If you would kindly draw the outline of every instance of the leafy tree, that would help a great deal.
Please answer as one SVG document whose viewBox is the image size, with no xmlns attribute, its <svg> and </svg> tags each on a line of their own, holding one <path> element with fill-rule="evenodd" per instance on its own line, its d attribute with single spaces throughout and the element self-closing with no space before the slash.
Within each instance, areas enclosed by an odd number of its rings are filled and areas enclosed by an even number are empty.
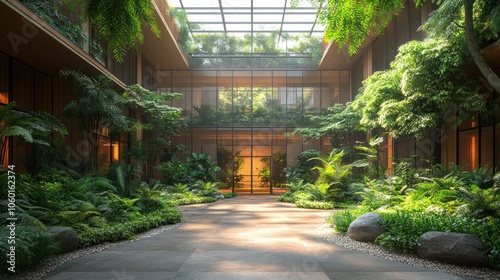
<svg viewBox="0 0 500 280">
<path fill-rule="evenodd" d="M 432 136 L 431 130 L 440 127 L 447 121 L 444 113 L 450 110 L 479 111 L 484 108 L 485 101 L 481 95 L 473 91 L 473 84 L 466 78 L 461 66 L 465 60 L 465 55 L 445 41 L 427 39 L 423 41 L 413 41 L 406 44 L 401 47 L 397 56 L 391 65 L 391 69 L 381 72 L 377 72 L 365 81 L 359 95 L 353 103 L 355 108 L 360 111 L 362 115 L 361 122 L 372 128 L 381 127 L 396 137 L 413 133 L 418 139 L 426 135 Z"/>
<path fill-rule="evenodd" d="M 173 136 L 176 135 L 181 128 L 185 127 L 185 123 L 181 116 L 181 109 L 169 106 L 173 99 L 181 98 L 183 94 L 177 93 L 159 93 L 148 90 L 137 84 L 129 86 L 124 94 L 127 103 L 140 111 L 141 115 L 141 127 L 145 130 L 149 132 L 149 137 L 141 143 L 145 157 L 146 168 L 143 168 L 146 178 L 151 177 L 154 171 L 154 167 L 157 163 L 159 159 L 167 153 L 166 149 L 170 144 Z"/>
<path fill-rule="evenodd" d="M 127 117 L 124 112 L 125 101 L 112 87 L 112 80 L 107 76 L 103 75 L 93 76 L 89 76 L 75 70 L 61 70 L 61 76 L 72 79 L 78 98 L 69 102 L 64 109 L 63 114 L 67 117 L 75 118 L 79 120 L 85 139 L 89 148 L 88 154 L 84 156 L 84 163 L 85 171 L 93 171 L 98 169 L 98 149 L 101 138 L 105 128 L 110 128 L 114 131 L 125 131 L 133 129 L 133 120 Z"/>
<path fill-rule="evenodd" d="M 297 128 L 292 134 L 301 134 L 304 139 L 318 139 L 324 136 L 328 137 L 333 148 L 345 150 L 347 154 L 354 149 L 356 138 L 356 134 L 365 130 L 360 124 L 361 117 L 359 112 L 353 109 L 351 105 L 335 104 L 334 106 L 327 109 L 326 113 L 319 116 L 310 116 L 309 118 L 310 122 L 317 125 L 316 127 Z"/>
<path fill-rule="evenodd" d="M 500 91 L 500 80 L 498 77 L 487 64 L 480 52 L 480 49 L 497 40 L 500 36 L 500 5 L 498 1 L 484 0 L 447 0 L 442 2 L 438 10 L 434 11 L 428 21 L 424 26 L 424 30 L 428 32 L 430 37 L 443 37 L 448 40 L 452 41 L 468 50 L 479 69 L 488 82 L 494 87 L 496 91 Z"/>
<path fill-rule="evenodd" d="M 245 52 L 250 53 L 278 53 L 282 52 L 277 44 L 278 42 L 278 32 L 274 32 L 267 34 L 263 33 L 249 34 L 244 34 L 244 40 Z"/>
<path fill-rule="evenodd" d="M 153 33 L 159 38 L 161 32 L 156 21 L 154 14 L 155 9 L 153 1 L 145 0 L 108 0 L 104 1 L 98 0 L 64 0 L 73 6 L 83 8 L 84 13 L 89 17 L 90 23 L 96 26 L 100 35 L 108 40 L 108 44 L 110 49 L 113 53 L 115 59 L 119 62 L 123 61 L 123 58 L 128 50 L 137 48 L 143 41 L 142 25 L 148 25 Z"/>
<path fill-rule="evenodd" d="M 383 103 L 390 100 L 399 100 L 403 99 L 401 91 L 401 83 L 402 73 L 393 69 L 383 71 L 378 71 L 374 73 L 365 80 L 363 82 L 363 86 L 360 88 L 359 93 L 351 105 L 353 110 L 359 113 L 361 117 L 359 123 L 368 129 L 382 129 L 381 125 L 379 121 L 380 108 Z"/>
<path fill-rule="evenodd" d="M 325 34 L 325 39 L 336 42 L 339 48 L 346 46 L 350 55 L 355 54 L 367 37 L 374 31 L 379 34 L 383 33 L 389 22 L 404 8 L 404 1 L 400 0 L 383 1 L 379 0 L 368 1 L 354 0 L 308 0 L 315 5 L 323 7 L 319 15 L 320 21 L 326 25 Z M 438 16 L 435 20 L 443 22 L 433 25 L 448 26 L 455 29 L 457 23 L 464 31 L 464 35 L 469 53 L 485 78 L 496 91 L 500 92 L 500 79 L 487 64 L 480 52 L 479 47 L 483 41 L 489 41 L 493 38 L 498 40 L 500 28 L 500 6 L 497 1 L 485 0 L 445 0 L 438 2 L 443 7 L 452 9 L 445 10 L 444 16 Z M 421 7 L 425 0 L 414 0 L 415 7 Z M 296 6 L 300 0 L 292 0 L 292 6 Z M 477 35 L 488 35 L 478 37 Z"/>
<path fill-rule="evenodd" d="M 38 144 L 48 146 L 50 145 L 48 140 L 50 137 L 52 132 L 57 132 L 61 134 L 66 134 L 67 131 L 63 124 L 57 118 L 50 114 L 45 112 L 22 112 L 14 109 L 16 104 L 15 102 L 11 102 L 4 107 L 0 107 L 0 165 L 5 161 L 9 137 L 18 137 L 25 142 Z"/>
<path fill-rule="evenodd" d="M 216 110 L 213 106 L 204 104 L 202 104 L 198 106 L 193 106 L 194 112 L 195 112 L 190 118 L 190 125 L 193 126 L 212 126 L 216 124 L 217 122 L 218 115 Z"/>
<path fill-rule="evenodd" d="M 381 35 L 390 21 L 395 15 L 404 8 L 404 1 L 400 0 L 384 1 L 380 0 L 364 1 L 357 0 L 353 1 L 341 0 L 337 1 L 331 0 L 308 0 L 314 5 L 322 8 L 318 16 L 321 23 L 326 25 L 324 36 L 326 40 L 336 42 L 339 48 L 346 46 L 350 55 L 355 54 L 361 45 L 370 34 L 374 30 Z M 301 0 L 291 0 L 291 6 L 295 8 Z M 415 0 L 418 6 L 422 4 L 422 0 Z"/>
<path fill-rule="evenodd" d="M 190 67 L 195 68 L 205 67 L 203 68 L 246 69 L 250 67 L 262 69 L 283 68 L 285 66 L 292 70 L 294 66 L 303 67 L 306 65 L 316 66 L 322 55 L 321 43 L 320 39 L 309 36 L 292 36 L 287 33 L 282 33 L 280 38 L 277 32 L 267 34 L 262 34 L 246 35 L 242 38 L 235 36 L 229 36 L 222 34 L 204 34 L 196 35 L 196 42 L 191 48 L 191 52 L 197 54 L 204 54 L 201 56 L 190 56 Z M 255 54 L 253 53 L 268 54 L 281 54 L 286 53 L 290 54 L 299 53 L 303 54 L 307 53 L 311 54 L 312 59 L 308 57 L 303 59 L 296 58 L 290 55 L 294 59 L 278 59 L 267 57 L 249 56 L 243 54 Z M 285 43 L 285 48 L 279 43 L 283 40 L 296 42 L 293 47 Z M 210 56 L 213 54 L 220 54 L 237 55 L 224 57 L 218 56 Z"/>
<path fill-rule="evenodd" d="M 460 109 L 467 112 L 480 111 L 484 110 L 485 100 L 481 95 L 474 92 L 472 83 L 466 79 L 462 67 L 465 56 L 445 41 L 439 40 L 426 40 L 422 42 L 411 42 L 402 46 L 391 67 L 402 72 L 401 89 L 404 99 L 396 102 L 390 101 L 381 106 L 380 123 L 395 135 L 414 134 L 419 138 L 426 133 L 430 133 L 429 129 L 438 128 L 446 122 L 444 111 Z"/>
<path fill-rule="evenodd" d="M 312 56 L 312 61 L 316 62 L 317 63 L 321 60 L 323 53 L 321 46 L 322 42 L 321 38 L 310 36 L 301 36 L 292 38 L 291 39 L 295 41 L 298 41 L 298 44 L 294 47 L 286 51 L 289 51 L 287 52 L 304 53 L 310 53 Z"/>
</svg>

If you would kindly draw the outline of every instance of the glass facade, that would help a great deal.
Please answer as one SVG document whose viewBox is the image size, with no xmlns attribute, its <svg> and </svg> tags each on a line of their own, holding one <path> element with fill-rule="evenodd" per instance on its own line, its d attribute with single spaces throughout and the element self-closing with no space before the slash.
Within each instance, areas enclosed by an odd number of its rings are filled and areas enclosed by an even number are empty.
<svg viewBox="0 0 500 280">
<path fill-rule="evenodd" d="M 304 142 L 297 136 L 285 136 L 297 127 L 309 126 L 306 115 L 320 114 L 322 110 L 335 104 L 349 102 L 350 90 L 349 71 L 272 70 L 209 71 L 172 71 L 163 75 L 170 76 L 169 82 L 162 85 L 162 90 L 181 93 L 185 97 L 173 101 L 173 106 L 183 109 L 184 115 L 188 120 L 189 128 L 184 131 L 174 141 L 173 145 L 184 145 L 186 153 L 208 153 L 222 168 L 221 179 L 228 189 L 240 193 L 270 193 L 278 191 L 284 186 L 284 167 L 293 165 L 297 156 L 304 150 L 313 149 L 329 152 L 331 148 L 328 139 L 322 139 Z"/>
</svg>

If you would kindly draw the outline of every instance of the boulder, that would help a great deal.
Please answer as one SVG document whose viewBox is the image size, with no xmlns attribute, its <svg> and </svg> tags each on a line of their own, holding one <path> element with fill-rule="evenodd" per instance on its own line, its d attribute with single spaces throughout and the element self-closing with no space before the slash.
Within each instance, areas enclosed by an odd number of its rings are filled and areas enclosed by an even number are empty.
<svg viewBox="0 0 500 280">
<path fill-rule="evenodd" d="M 420 236 L 420 244 L 417 248 L 417 254 L 420 258 L 432 260 L 464 266 L 486 267 L 489 266 L 488 254 L 485 246 L 481 240 L 475 236 L 470 234 L 447 232 L 429 231 Z"/>
<path fill-rule="evenodd" d="M 374 212 L 370 212 L 360 216 L 350 224 L 347 233 L 349 237 L 355 240 L 365 242 L 373 242 L 379 235 L 385 231 L 381 223 L 384 220 L 380 214 Z"/>
<path fill-rule="evenodd" d="M 54 239 L 58 241 L 60 245 L 61 251 L 61 253 L 64 253 L 76 250 L 79 246 L 79 242 L 80 240 L 76 233 L 71 227 L 57 226 L 49 226 L 48 228 L 47 226 L 47 231 L 53 235 Z"/>
<path fill-rule="evenodd" d="M 218 192 L 215 194 L 215 198 L 219 200 L 224 199 L 224 195 L 220 192 Z"/>
</svg>

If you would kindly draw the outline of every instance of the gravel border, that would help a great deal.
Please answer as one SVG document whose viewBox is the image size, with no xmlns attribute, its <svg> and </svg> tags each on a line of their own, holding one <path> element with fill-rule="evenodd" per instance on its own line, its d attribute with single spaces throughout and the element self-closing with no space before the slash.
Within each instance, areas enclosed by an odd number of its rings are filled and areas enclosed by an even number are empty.
<svg viewBox="0 0 500 280">
<path fill-rule="evenodd" d="M 40 280 L 50 272 L 59 266 L 70 260 L 104 250 L 117 246 L 127 244 L 139 240 L 151 237 L 158 234 L 178 227 L 181 223 L 171 224 L 158 227 L 148 231 L 137 234 L 133 240 L 126 240 L 114 243 L 105 243 L 92 246 L 52 257 L 45 260 L 39 264 L 31 271 L 22 272 L 16 275 L 8 274 L 0 274 L 1 277 L 5 276 L 9 279 L 18 280 Z"/>
<path fill-rule="evenodd" d="M 419 258 L 415 255 L 409 254 L 401 254 L 388 251 L 373 243 L 361 242 L 351 239 L 344 233 L 337 233 L 329 224 L 325 223 L 317 227 L 318 234 L 324 238 L 327 241 L 339 246 L 365 253 L 371 255 L 380 257 L 394 261 L 408 264 L 436 271 L 448 273 L 463 276 L 467 276 L 476 277 L 480 279 L 495 280 L 500 279 L 500 271 L 487 268 L 466 267 L 442 263 Z"/>
</svg>

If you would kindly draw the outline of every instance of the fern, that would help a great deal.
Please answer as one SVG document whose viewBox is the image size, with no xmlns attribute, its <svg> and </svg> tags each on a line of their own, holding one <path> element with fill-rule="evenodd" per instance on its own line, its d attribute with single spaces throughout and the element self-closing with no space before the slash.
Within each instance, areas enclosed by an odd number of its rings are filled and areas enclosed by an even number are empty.
<svg viewBox="0 0 500 280">
<path fill-rule="evenodd" d="M 117 193 L 117 189 L 116 188 L 111 182 L 112 181 L 108 179 L 103 177 L 97 177 L 87 176 L 82 178 L 78 181 L 79 191 L 84 194 L 91 192 L 95 192 L 110 191 L 116 193 Z"/>
<path fill-rule="evenodd" d="M 159 38 L 161 32 L 156 21 L 154 13 L 155 9 L 152 1 L 122 0 L 109 0 L 105 1 L 95 0 L 65 0 L 75 6 L 80 7 L 88 14 L 91 23 L 97 27 L 100 35 L 108 40 L 109 47 L 116 61 L 122 62 L 126 52 L 130 49 L 136 49 L 143 41 L 142 25 L 148 25 L 153 33 Z"/>
<path fill-rule="evenodd" d="M 49 145 L 45 138 L 48 138 L 52 132 L 57 132 L 61 134 L 66 134 L 67 132 L 62 122 L 52 115 L 45 112 L 28 112 L 28 113 L 15 110 L 16 102 L 11 102 L 4 107 L 0 107 L 0 133 L 0 162 L 4 162 L 8 144 L 8 138 L 13 136 L 21 138 L 21 143 L 26 142 L 45 145 Z"/>
<path fill-rule="evenodd" d="M 467 204 L 463 205 L 466 210 L 465 214 L 470 215 L 476 218 L 481 219 L 488 217 L 500 218 L 500 205 L 498 202 L 496 197 L 491 189 L 487 189 L 485 190 L 475 185 L 472 185 L 468 187 L 459 187 L 456 191 L 459 197 L 463 199 Z"/>
<path fill-rule="evenodd" d="M 316 182 L 317 184 L 326 183 L 332 185 L 339 183 L 344 179 L 348 177 L 351 173 L 351 165 L 347 164 L 342 164 L 342 159 L 344 156 L 344 152 L 333 149 L 327 158 L 321 157 L 315 157 L 308 160 L 317 160 L 324 166 L 317 166 L 312 169 L 319 171 L 319 176 Z"/>
</svg>

